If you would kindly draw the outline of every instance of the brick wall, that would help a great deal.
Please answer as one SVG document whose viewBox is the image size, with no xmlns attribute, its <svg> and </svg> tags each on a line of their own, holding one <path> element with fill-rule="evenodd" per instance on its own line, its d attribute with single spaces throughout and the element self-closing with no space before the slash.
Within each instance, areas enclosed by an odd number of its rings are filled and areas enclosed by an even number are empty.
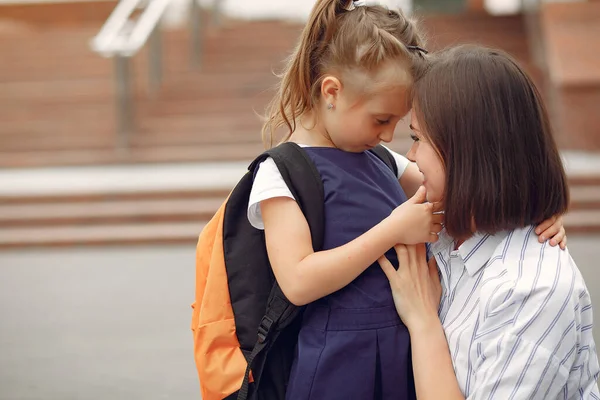
<svg viewBox="0 0 600 400">
<path fill-rule="evenodd" d="M 545 58 L 551 92 L 550 106 L 554 119 L 558 143 L 562 148 L 581 150 L 600 151 L 600 1 L 591 2 L 561 3 L 544 3 L 540 12 L 542 35 L 545 46 Z"/>
</svg>

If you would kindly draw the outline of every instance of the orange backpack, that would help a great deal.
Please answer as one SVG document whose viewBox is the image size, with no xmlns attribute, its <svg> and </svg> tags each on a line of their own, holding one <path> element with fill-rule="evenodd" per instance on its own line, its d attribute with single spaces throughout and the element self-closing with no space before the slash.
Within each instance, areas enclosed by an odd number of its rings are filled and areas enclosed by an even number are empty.
<svg viewBox="0 0 600 400">
<path fill-rule="evenodd" d="M 289 302 L 275 280 L 269 263 L 263 231 L 250 226 L 247 216 L 248 203 L 255 173 L 260 163 L 269 157 L 273 158 L 283 178 L 302 210 L 309 224 L 314 251 L 321 251 L 323 240 L 324 203 L 322 178 L 307 153 L 295 143 L 287 142 L 267 151 L 253 161 L 248 170 L 200 235 L 196 253 L 196 293 L 191 324 L 194 340 L 194 352 L 203 400 L 240 399 L 280 400 L 284 398 L 293 359 L 303 309 Z M 397 174 L 396 164 L 391 154 L 382 145 L 371 150 Z"/>
</svg>

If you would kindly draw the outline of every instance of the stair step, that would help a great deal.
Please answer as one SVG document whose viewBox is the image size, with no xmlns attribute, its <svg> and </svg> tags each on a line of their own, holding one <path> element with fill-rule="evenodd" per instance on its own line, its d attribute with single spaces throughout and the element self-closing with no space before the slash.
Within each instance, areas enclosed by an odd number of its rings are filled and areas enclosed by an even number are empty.
<svg viewBox="0 0 600 400">
<path fill-rule="evenodd" d="M 252 144 L 261 143 L 260 125 L 256 120 L 245 127 L 241 125 L 234 128 L 219 127 L 219 130 L 207 130 L 204 126 L 191 125 L 185 129 L 177 124 L 173 124 L 172 120 L 167 119 L 158 126 L 152 127 L 152 131 L 146 131 L 141 127 L 132 138 L 131 143 L 132 148 L 155 148 L 164 146 L 201 145 L 220 145 L 224 147 L 231 145 Z M 106 125 L 101 132 L 84 132 L 79 136 L 58 132 L 53 136 L 39 132 L 35 134 L 31 133 L 19 140 L 19 134 L 15 134 L 7 138 L 0 137 L 0 149 L 5 152 L 27 152 L 37 151 L 42 152 L 52 150 L 63 151 L 102 150 L 110 152 L 114 151 L 117 141 L 117 136 L 113 129 L 109 129 Z M 174 132 L 169 134 L 164 132 Z"/>
<path fill-rule="evenodd" d="M 52 227 L 19 227 L 0 230 L 0 248 L 11 248 L 89 245 L 120 245 L 166 243 L 184 243 L 192 245 L 197 241 L 198 236 L 206 222 L 198 221 L 181 222 L 131 223 L 114 225 L 108 224 L 94 224 Z M 565 216 L 564 221 L 568 234 L 596 232 L 600 231 L 600 211 L 574 211 Z"/>
<path fill-rule="evenodd" d="M 49 204 L 87 204 L 105 202 L 134 202 L 180 200 L 190 200 L 201 201 L 204 199 L 225 199 L 229 194 L 233 185 L 221 185 L 224 187 L 214 188 L 193 188 L 187 189 L 183 188 L 175 189 L 164 188 L 152 190 L 144 189 L 137 189 L 134 191 L 123 191 L 116 188 L 107 188 L 98 192 L 83 192 L 56 194 L 57 193 L 47 194 L 29 194 L 23 193 L 9 196 L 7 195 L 0 196 L 0 207 L 9 206 L 22 205 L 43 206 Z"/>
<path fill-rule="evenodd" d="M 140 223 L 205 221 L 210 219 L 223 202 L 225 197 L 210 198 L 147 200 L 112 200 L 84 203 L 85 202 L 71 203 L 66 202 L 45 204 L 38 203 L 19 205 L 20 204 L 0 205 L 0 223 L 4 228 L 25 227 L 63 226 L 67 225 L 80 226 L 86 226 L 104 224 L 117 224 Z"/>
<path fill-rule="evenodd" d="M 192 126 L 186 130 L 178 126 L 174 126 L 172 130 L 168 129 L 168 120 L 161 131 L 143 132 L 132 139 L 133 146 L 138 148 L 147 147 L 155 147 L 167 145 L 181 145 L 185 144 L 194 145 L 215 145 L 219 144 L 225 146 L 244 144 L 252 144 L 261 143 L 260 126 L 254 123 L 253 129 L 239 129 L 208 132 L 200 127 L 193 128 Z M 173 135 L 165 135 L 163 132 L 173 131 Z"/>
<path fill-rule="evenodd" d="M 188 144 L 202 144 L 227 146 L 231 144 L 253 143 L 260 142 L 261 123 L 258 117 L 250 114 L 246 119 L 225 119 L 215 118 L 197 119 L 189 121 L 168 118 L 160 119 L 154 119 L 154 124 L 146 119 L 137 129 L 131 140 L 132 147 L 168 146 Z M 117 138 L 115 123 L 112 118 L 106 117 L 103 121 L 96 123 L 71 120 L 62 125 L 57 124 L 56 131 L 51 135 L 45 130 L 41 121 L 25 124 L 7 134 L 0 134 L 0 149 L 5 152 L 10 151 L 37 151 L 54 150 L 103 149 L 110 150 L 114 148 Z M 0 123 L 0 130 L 12 125 Z M 77 137 L 71 133 L 75 129 L 81 132 Z"/>
<path fill-rule="evenodd" d="M 0 5 L 0 14 L 5 18 L 37 27 L 43 26 L 60 27 L 75 27 L 79 28 L 83 27 L 87 24 L 102 24 L 108 17 L 116 5 L 116 1 L 112 0 L 89 0 L 91 1 L 71 2 L 10 2 Z"/>
<path fill-rule="evenodd" d="M 44 104 L 54 104 L 57 102 L 71 102 L 75 103 L 83 101 L 98 99 L 111 98 L 115 93 L 113 80 L 103 78 L 97 78 L 95 79 L 79 79 L 57 80 L 31 81 L 15 81 L 0 83 L 0 104 L 4 102 L 25 102 L 29 103 L 34 102 L 38 102 Z"/>
<path fill-rule="evenodd" d="M 7 227 L 23 226 L 72 225 L 112 223 L 177 221 L 206 220 L 210 219 L 226 197 L 226 191 L 215 192 L 188 191 L 190 192 L 132 194 L 122 195 L 117 194 L 97 196 L 72 196 L 58 197 L 53 200 L 46 198 L 45 202 L 38 198 L 25 198 L 18 202 L 15 198 L 8 202 L 0 202 L 0 225 Z M 594 211 L 600 210 L 600 187 L 576 187 L 571 189 L 572 199 L 571 210 L 569 216 L 570 224 L 579 224 L 580 215 L 594 215 Z"/>
<path fill-rule="evenodd" d="M 565 228 L 567 230 L 567 234 L 575 233 L 579 233 L 600 232 L 600 210 L 574 210 L 566 214 L 563 219 Z"/>
<path fill-rule="evenodd" d="M 236 161 L 243 161 L 252 160 L 265 149 L 258 140 L 256 143 L 249 143 L 233 146 L 208 144 L 193 146 L 189 145 L 140 148 L 133 148 L 128 151 L 119 151 L 115 149 L 85 149 L 71 150 L 0 152 L 0 167 L 19 167 L 75 165 L 152 163 L 200 161 L 221 161 L 225 160 Z"/>
<path fill-rule="evenodd" d="M 23 127 L 19 130 L 11 131 L 12 135 L 4 135 L 0 134 L 0 148 L 2 152 L 23 152 L 40 151 L 56 149 L 60 150 L 103 149 L 113 149 L 116 142 L 116 135 L 112 126 L 106 121 L 105 123 L 92 129 L 87 128 L 87 124 L 79 126 L 80 131 L 86 130 L 82 134 L 77 136 L 67 133 L 68 129 L 61 130 L 59 127 L 56 133 L 50 135 L 39 127 L 34 131 L 35 127 Z M 3 129 L 6 125 L 0 123 L 0 129 Z"/>
<path fill-rule="evenodd" d="M 256 131 L 248 135 L 247 140 L 230 141 L 202 140 L 182 140 L 179 144 L 168 140 L 168 144 L 158 143 L 143 143 L 143 139 L 135 139 L 136 145 L 127 151 L 120 151 L 112 147 L 68 149 L 57 148 L 52 150 L 26 151 L 0 151 L 0 167 L 24 167 L 43 166 L 117 164 L 180 162 L 204 162 L 228 160 L 233 161 L 250 161 L 263 152 L 264 148 L 260 136 L 260 125 L 257 125 Z M 389 144 L 390 148 L 402 154 L 409 150 L 410 138 L 400 138 Z M 199 131 L 198 136 L 203 134 Z"/>
<path fill-rule="evenodd" d="M 236 101 L 230 97 L 220 99 L 217 97 L 210 99 L 189 99 L 183 98 L 153 102 L 148 101 L 140 103 L 137 109 L 141 118 L 153 118 L 176 117 L 180 118 L 214 116 L 232 119 L 241 114 L 243 116 L 249 113 L 263 113 L 266 105 L 269 100 L 268 96 L 257 96 L 253 94 L 244 98 L 241 95 Z"/>
<path fill-rule="evenodd" d="M 576 186 L 571 183 L 570 188 L 571 203 L 569 207 L 570 211 L 583 210 L 600 209 L 600 185 L 596 186 Z"/>
</svg>

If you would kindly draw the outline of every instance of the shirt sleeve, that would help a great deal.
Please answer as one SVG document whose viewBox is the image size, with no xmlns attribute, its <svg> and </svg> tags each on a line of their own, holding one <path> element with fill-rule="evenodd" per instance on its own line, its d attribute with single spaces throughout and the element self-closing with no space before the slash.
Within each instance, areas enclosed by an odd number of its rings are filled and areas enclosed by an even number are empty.
<svg viewBox="0 0 600 400">
<path fill-rule="evenodd" d="M 385 146 L 382 147 L 384 147 L 388 150 L 393 157 L 397 166 L 398 174 L 397 178 L 400 179 L 410 162 L 407 158 L 392 150 Z"/>
<path fill-rule="evenodd" d="M 583 304 L 582 300 L 587 290 L 577 269 L 567 252 L 545 246 L 539 255 L 522 258 L 518 274 L 507 273 L 503 276 L 487 277 L 488 282 L 481 289 L 479 308 L 479 317 L 474 335 L 475 365 L 468 366 L 474 371 L 472 382 L 467 382 L 466 392 L 468 400 L 499 399 L 550 399 L 579 397 L 580 392 L 584 398 L 597 398 L 598 392 L 596 381 L 598 374 L 597 355 L 580 357 L 580 348 L 595 348 L 592 335 L 582 335 L 586 318 L 591 318 L 591 304 Z M 579 368 L 582 373 L 574 373 Z"/>
<path fill-rule="evenodd" d="M 251 225 L 257 229 L 265 230 L 260 207 L 260 202 L 271 198 L 282 197 L 286 197 L 294 199 L 293 195 L 286 184 L 273 159 L 268 158 L 260 164 L 256 173 L 250 195 L 247 215 Z"/>
</svg>

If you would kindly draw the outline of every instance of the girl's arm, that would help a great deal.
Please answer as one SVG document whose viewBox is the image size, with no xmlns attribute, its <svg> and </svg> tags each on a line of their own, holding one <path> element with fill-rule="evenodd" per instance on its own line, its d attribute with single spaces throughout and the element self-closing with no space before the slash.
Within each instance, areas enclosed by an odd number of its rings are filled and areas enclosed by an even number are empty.
<svg viewBox="0 0 600 400">
<path fill-rule="evenodd" d="M 415 162 L 409 162 L 404 172 L 400 177 L 399 182 L 406 195 L 409 197 L 412 197 L 423 183 L 423 176 Z"/>
<path fill-rule="evenodd" d="M 408 160 L 403 156 L 389 149 L 387 149 L 395 159 L 397 166 L 401 169 L 405 164 L 406 166 L 399 179 L 399 183 L 407 196 L 411 198 L 422 184 L 423 180 L 423 176 L 418 167 L 415 163 Z M 560 245 L 563 250 L 566 248 L 567 240 L 566 234 L 562 220 L 562 216 L 555 216 L 539 224 L 536 229 L 536 233 L 539 237 L 539 241 L 542 242 L 549 240 L 549 244 L 552 246 Z"/>
<path fill-rule="evenodd" d="M 548 239 L 551 246 L 561 245 L 560 246 L 563 250 L 566 248 L 567 240 L 566 233 L 563 225 L 562 216 L 554 216 L 537 226 L 535 231 L 539 238 L 540 244 Z M 414 162 L 409 162 L 399 180 L 401 186 L 408 197 L 412 197 L 422 184 L 423 176 Z M 397 157 L 402 157 L 398 155 Z"/>
<path fill-rule="evenodd" d="M 433 215 L 434 208 L 432 204 L 421 204 L 425 199 L 425 191 L 423 187 L 417 194 L 395 210 L 383 221 L 356 239 L 343 246 L 325 251 L 315 252 L 312 246 L 310 230 L 307 222 L 297 203 L 293 199 L 278 197 L 263 201 L 260 205 L 265 228 L 265 234 L 268 256 L 276 278 L 283 292 L 291 302 L 297 305 L 303 305 L 339 290 L 351 282 L 379 258 L 383 254 L 399 242 L 429 242 L 437 240 L 437 234 L 441 229 L 441 215 Z"/>
<path fill-rule="evenodd" d="M 562 216 L 558 215 L 544 221 L 536 227 L 535 231 L 538 236 L 539 242 L 542 243 L 549 239 L 549 244 L 553 247 L 559 244 L 562 249 L 566 249 L 567 241 L 566 233 L 563 224 Z"/>
</svg>

